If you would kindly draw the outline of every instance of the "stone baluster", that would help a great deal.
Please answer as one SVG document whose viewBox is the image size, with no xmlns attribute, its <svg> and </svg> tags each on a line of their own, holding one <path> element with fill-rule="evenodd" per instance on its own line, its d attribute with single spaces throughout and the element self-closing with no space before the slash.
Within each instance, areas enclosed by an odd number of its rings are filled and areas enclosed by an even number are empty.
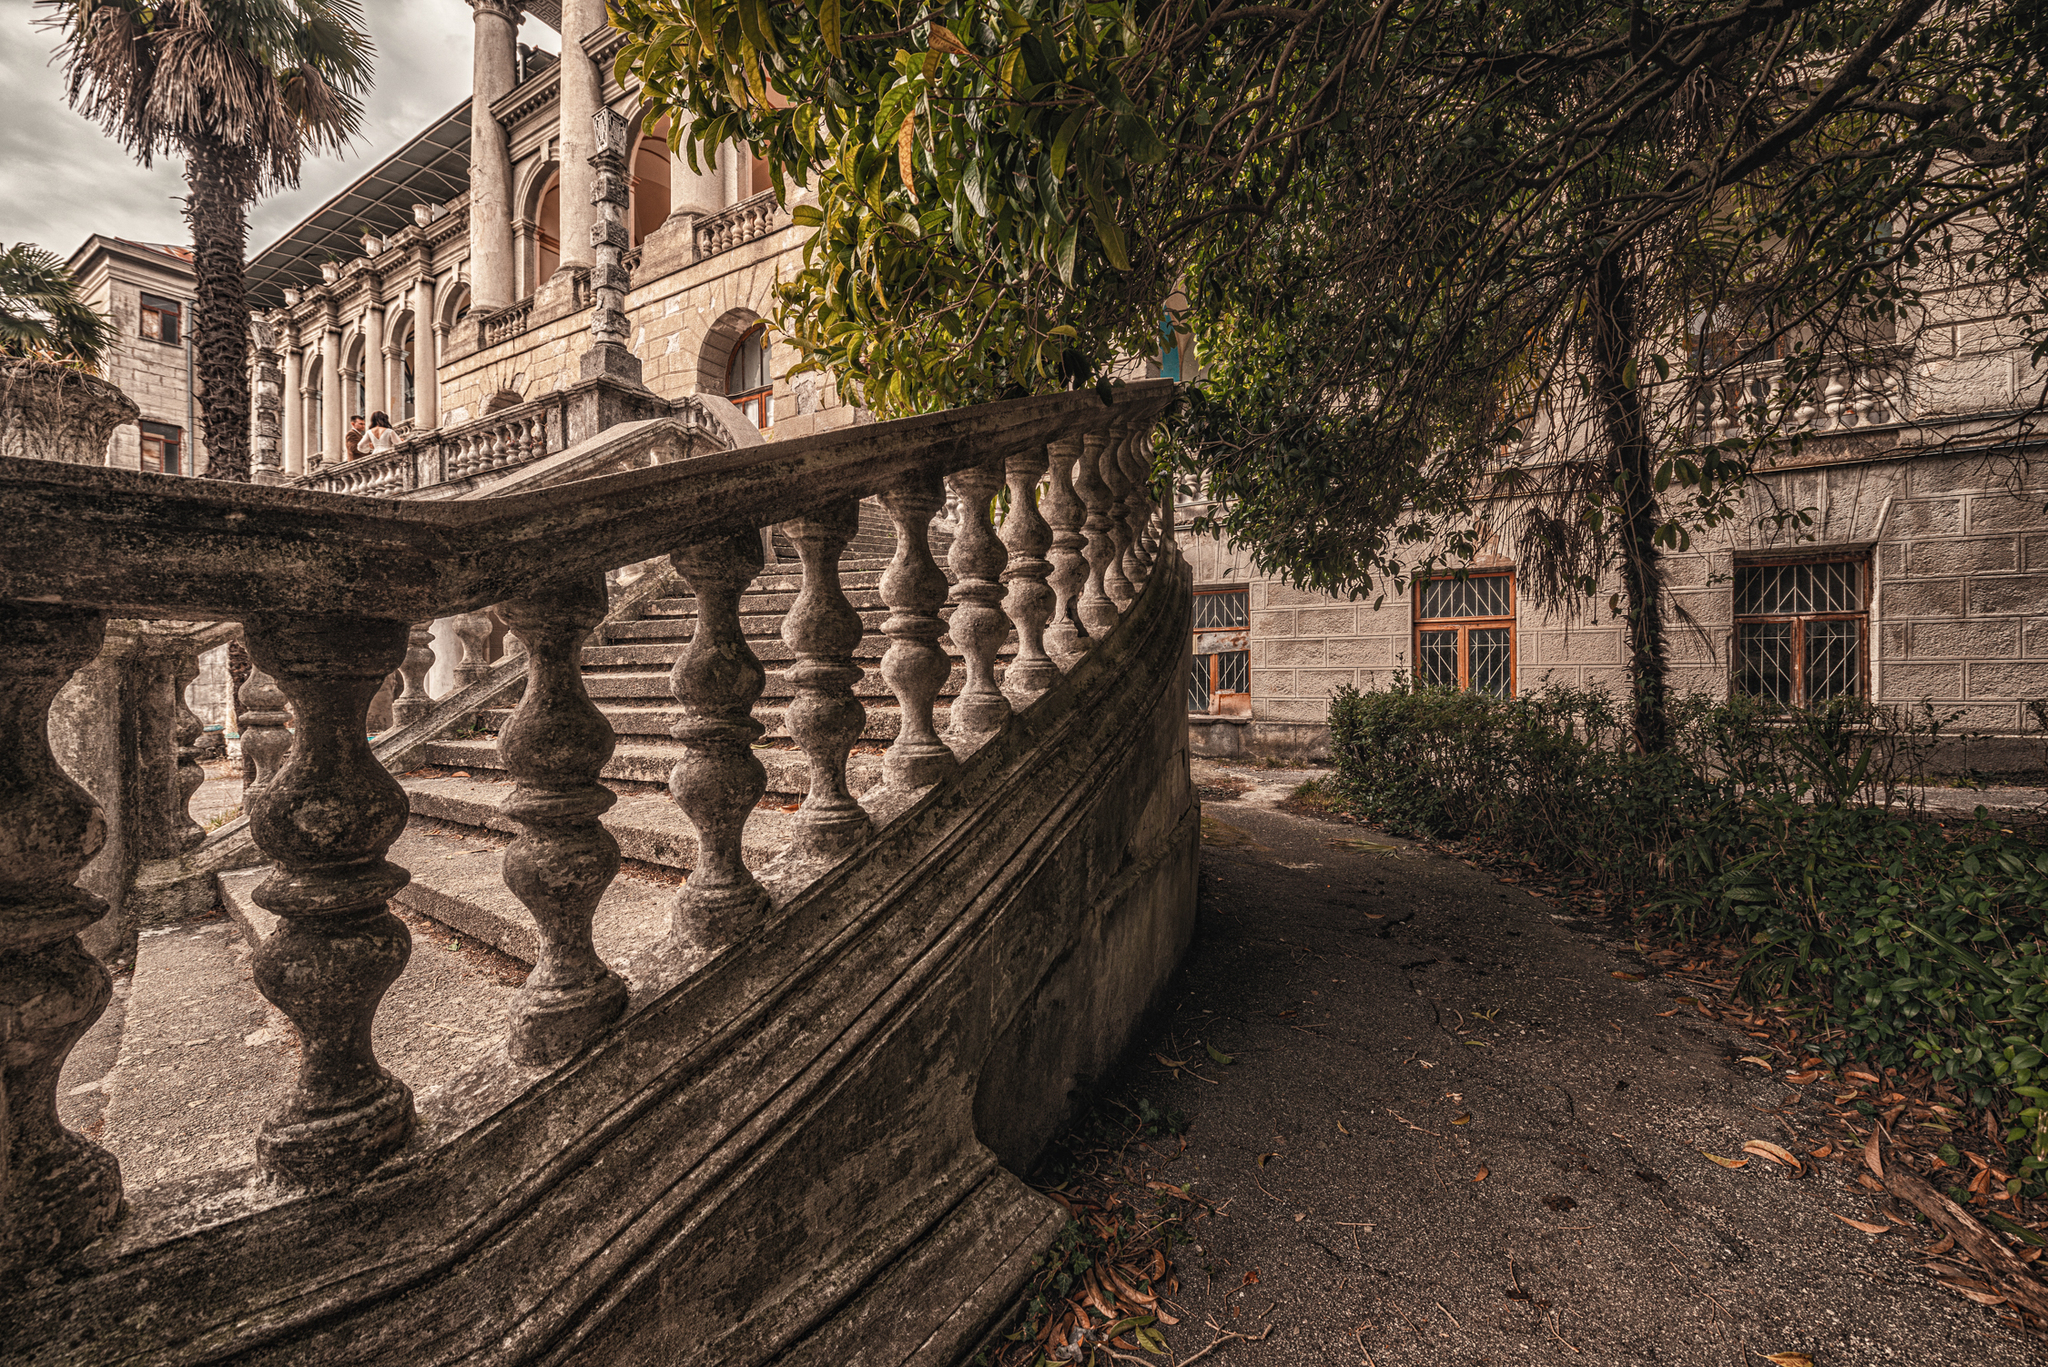
<svg viewBox="0 0 2048 1367">
<path fill-rule="evenodd" d="M 255 796 L 281 769 L 290 744 L 286 698 L 272 678 L 260 668 L 252 668 L 236 695 L 241 737 L 244 812 L 248 811 Z"/>
<path fill-rule="evenodd" d="M 881 499 L 895 526 L 895 553 L 880 585 L 881 596 L 891 613 L 880 628 L 890 641 L 879 670 L 899 703 L 899 730 L 882 761 L 887 787 L 911 791 L 941 781 L 957 768 L 956 756 L 936 735 L 933 717 L 934 703 L 951 673 L 950 659 L 937 642 L 947 629 L 938 611 L 946 602 L 948 582 L 931 553 L 929 538 L 932 517 L 945 501 L 938 476 L 911 475 L 884 492 Z"/>
<path fill-rule="evenodd" d="M 1874 370 L 1864 372 L 1859 378 L 1863 396 L 1860 406 L 1863 426 L 1891 422 L 1895 418 L 1890 406 L 1887 377 Z"/>
<path fill-rule="evenodd" d="M 493 624 L 485 611 L 458 614 L 450 619 L 450 626 L 462 648 L 462 655 L 453 668 L 455 688 L 458 692 L 481 679 L 489 672 L 488 650 Z"/>
<path fill-rule="evenodd" d="M 1078 596 L 1078 614 L 1092 640 L 1099 640 L 1115 626 L 1121 613 L 1106 589 L 1106 574 L 1115 553 L 1110 514 L 1111 493 L 1100 472 L 1101 456 L 1107 440 L 1101 433 L 1090 433 L 1083 438 L 1081 454 L 1074 471 L 1074 489 L 1086 508 L 1084 528 L 1087 574 Z"/>
<path fill-rule="evenodd" d="M 1070 669 L 1091 645 L 1088 629 L 1079 615 L 1079 595 L 1088 577 L 1083 526 L 1086 512 L 1072 485 L 1073 470 L 1081 448 L 1079 440 L 1063 439 L 1049 445 L 1049 490 L 1043 507 L 1052 531 L 1049 582 L 1056 596 L 1046 643 L 1050 655 L 1062 669 Z"/>
<path fill-rule="evenodd" d="M 1059 676 L 1059 668 L 1046 653 L 1043 637 L 1053 611 L 1055 596 L 1047 581 L 1051 565 L 1045 557 L 1052 541 L 1051 530 L 1037 506 L 1037 488 L 1048 467 L 1048 457 L 1042 449 L 1024 447 L 1011 455 L 1004 466 L 1011 501 L 1001 535 L 1008 561 L 1000 576 L 1008 588 L 1002 604 L 1017 634 L 1018 648 L 1004 675 L 1004 690 L 1015 707 L 1024 707 L 1046 691 Z"/>
<path fill-rule="evenodd" d="M 1807 428 L 1812 426 L 1821 413 L 1813 388 L 1814 377 L 1809 376 L 1802 381 L 1799 400 L 1792 412 L 1792 421 L 1797 428 Z"/>
<path fill-rule="evenodd" d="M 617 799 L 598 779 L 616 744 L 611 724 L 586 695 L 579 664 L 587 634 L 604 618 L 608 600 L 602 575 L 594 575 L 535 597 L 510 599 L 500 607 L 509 630 L 521 641 L 529 661 L 526 691 L 497 742 L 506 769 L 518 785 L 499 809 L 523 830 L 503 858 L 504 882 L 530 912 L 541 936 L 540 956 L 512 1008 L 508 1051 L 515 1062 L 531 1065 L 555 1064 L 573 1055 L 624 1011 L 626 985 L 598 956 L 591 941 L 594 912 L 620 867 L 619 845 L 598 819 Z"/>
<path fill-rule="evenodd" d="M 1113 423 L 1097 455 L 1096 470 L 1108 492 L 1107 516 L 1110 554 L 1103 571 L 1103 589 L 1120 612 L 1128 610 L 1135 597 L 1135 589 L 1124 568 L 1134 536 L 1127 507 L 1132 485 L 1122 465 L 1122 422 Z"/>
<path fill-rule="evenodd" d="M 297 718 L 290 753 L 282 769 L 253 796 L 249 827 L 257 847 L 275 865 L 252 899 L 281 919 L 253 956 L 255 985 L 295 1024 L 301 1063 L 295 1090 L 258 1137 L 258 1159 L 275 1176 L 307 1184 L 344 1180 L 368 1171 L 402 1144 L 413 1125 L 412 1091 L 376 1062 L 371 1033 L 378 1004 L 409 958 L 410 936 L 386 905 L 410 876 L 383 857 L 409 816 L 406 794 L 374 756 L 365 737 L 370 700 L 405 654 L 408 624 L 356 617 L 263 615 L 244 623 L 248 649 L 255 664 L 275 679 Z"/>
<path fill-rule="evenodd" d="M 750 748 L 765 728 L 751 714 L 767 676 L 746 642 L 738 613 L 739 599 L 765 563 L 758 533 L 751 530 L 725 539 L 689 545 L 673 554 L 670 561 L 689 586 L 696 602 L 696 624 L 690 641 L 672 669 L 671 688 L 685 715 L 671 733 L 684 744 L 686 755 L 671 769 L 670 792 L 697 832 L 697 855 L 687 882 L 671 908 L 670 939 L 675 948 L 719 949 L 762 924 L 771 905 L 768 893 L 746 867 L 742 849 L 743 827 L 766 788 L 766 770 Z"/>
<path fill-rule="evenodd" d="M 406 654 L 399 671 L 403 686 L 402 693 L 393 701 L 393 719 L 396 726 L 402 728 L 412 725 L 425 718 L 433 709 L 433 700 L 428 691 L 427 681 L 435 660 L 432 639 L 431 623 L 416 623 L 410 628 Z"/>
<path fill-rule="evenodd" d="M 0 1052 L 0 1271 L 71 1253 L 99 1236 L 114 1219 L 122 1197 L 119 1165 L 111 1154 L 61 1125 L 55 1095 L 65 1058 L 111 1001 L 111 980 L 105 968 L 83 948 L 77 933 L 107 914 L 104 902 L 76 886 L 77 875 L 106 842 L 102 808 L 59 766 L 48 740 L 49 706 L 73 673 L 96 657 L 104 637 L 104 614 L 74 608 L 0 603 L 0 635 L 9 645 L 0 658 L 0 724 L 12 741 L 0 750 Z"/>
<path fill-rule="evenodd" d="M 1152 462 L 1149 429 L 1129 431 L 1119 444 L 1119 454 L 1129 488 L 1126 504 L 1132 539 L 1124 560 L 1126 576 L 1135 586 L 1141 584 L 1149 571 L 1153 557 L 1155 504 L 1151 496 Z"/>
<path fill-rule="evenodd" d="M 1844 413 L 1848 391 L 1841 371 L 1837 370 L 1828 374 L 1827 383 L 1823 391 L 1823 407 L 1826 419 L 1825 426 L 1838 427 L 1844 425 Z"/>
<path fill-rule="evenodd" d="M 994 464 L 971 467 L 948 477 L 948 483 L 962 499 L 961 526 L 948 555 L 954 578 L 952 593 L 955 608 L 949 624 L 950 638 L 965 658 L 966 685 L 952 703 L 946 739 L 958 757 L 965 758 L 1001 729 L 1011 715 L 1011 705 L 998 686 L 994 665 L 1011 627 L 1000 607 L 1004 594 L 1000 580 L 1008 555 L 993 531 L 989 504 L 1003 477 Z"/>
<path fill-rule="evenodd" d="M 782 524 L 782 532 L 794 543 L 802 568 L 802 588 L 783 621 L 782 637 L 795 656 L 786 676 L 797 692 L 787 711 L 787 731 L 808 756 L 810 786 L 799 810 L 797 842 L 792 852 L 802 861 L 825 861 L 869 838 L 874 827 L 868 813 L 847 789 L 847 757 L 864 730 L 866 713 L 852 689 L 865 672 L 852 657 L 864 633 L 860 615 L 850 604 L 840 582 L 839 559 L 858 528 L 859 502 L 851 497 L 823 508 L 813 515 Z"/>
</svg>

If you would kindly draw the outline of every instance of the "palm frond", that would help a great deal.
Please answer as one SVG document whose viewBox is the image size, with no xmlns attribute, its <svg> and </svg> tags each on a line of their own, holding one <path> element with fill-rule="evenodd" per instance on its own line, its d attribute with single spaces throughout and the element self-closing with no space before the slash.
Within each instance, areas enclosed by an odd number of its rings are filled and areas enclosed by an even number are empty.
<svg viewBox="0 0 2048 1367">
<path fill-rule="evenodd" d="M 77 283 L 62 259 L 36 244 L 21 242 L 0 249 L 0 354 L 13 355 L 47 352 L 96 369 L 112 339 L 112 323 L 78 297 Z"/>
</svg>

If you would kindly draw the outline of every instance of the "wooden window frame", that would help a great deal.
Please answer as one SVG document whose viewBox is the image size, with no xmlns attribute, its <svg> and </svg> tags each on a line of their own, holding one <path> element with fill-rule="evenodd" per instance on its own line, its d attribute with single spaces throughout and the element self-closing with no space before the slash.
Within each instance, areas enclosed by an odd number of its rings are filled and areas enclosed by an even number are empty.
<svg viewBox="0 0 2048 1367">
<path fill-rule="evenodd" d="M 1202 718 L 1229 715 L 1249 715 L 1250 690 L 1249 633 L 1249 588 L 1245 585 L 1223 585 L 1193 589 L 1193 598 L 1231 594 L 1243 596 L 1245 603 L 1245 650 L 1211 654 L 1205 657 L 1208 661 L 1210 710 L 1206 712 L 1189 712 L 1188 716 Z M 1246 687 L 1243 691 L 1219 689 L 1220 661 L 1225 654 L 1241 654 L 1245 655 Z M 1237 711 L 1225 712 L 1221 704 L 1225 697 L 1243 700 Z M 1199 636 L 1203 631 L 1230 630 L 1234 628 L 1204 628 L 1194 630 L 1190 635 Z"/>
<path fill-rule="evenodd" d="M 1786 707 L 1812 706 L 1806 690 L 1806 624 L 1817 621 L 1853 621 L 1859 625 L 1856 698 L 1870 698 L 1870 606 L 1873 583 L 1873 556 L 1868 548 L 1853 549 L 1789 554 L 1739 555 L 1734 564 L 1735 572 L 1800 565 L 1849 564 L 1859 569 L 1859 600 L 1862 606 L 1854 612 L 1823 612 L 1800 614 L 1734 614 L 1730 670 L 1730 694 L 1737 693 L 1747 655 L 1743 629 L 1751 625 L 1791 623 L 1792 698 Z M 1775 704 L 1775 700 L 1759 697 L 1755 700 Z"/>
<path fill-rule="evenodd" d="M 1420 683 L 1422 662 L 1421 639 L 1425 632 L 1455 631 L 1459 691 L 1470 690 L 1470 631 L 1505 628 L 1508 632 L 1508 674 L 1507 697 L 1516 696 L 1519 686 L 1518 589 L 1513 568 L 1474 571 L 1464 575 L 1444 574 L 1416 581 L 1411 598 L 1411 641 L 1413 677 Z M 1484 617 L 1431 618 L 1422 616 L 1424 591 L 1428 583 L 1460 579 L 1505 578 L 1508 588 L 1506 615 Z"/>
<path fill-rule="evenodd" d="M 144 471 L 174 475 L 184 474 L 185 439 L 183 427 L 143 420 L 141 424 L 140 468 Z M 156 443 L 155 466 L 153 471 L 150 466 L 152 442 Z M 165 443 L 169 444 L 170 452 L 169 469 L 165 468 Z"/>
<path fill-rule="evenodd" d="M 773 430 L 773 391 L 772 356 L 766 334 L 766 320 L 754 323 L 734 342 L 729 353 L 724 386 L 728 400 L 744 411 L 748 403 L 758 399 L 761 406 L 755 419 L 761 431 Z M 732 392 L 734 371 L 749 341 L 757 335 L 761 336 L 768 371 L 767 385 L 738 394 Z"/>
<path fill-rule="evenodd" d="M 184 343 L 183 314 L 183 301 L 140 291 L 140 307 L 138 335 L 143 339 L 182 347 Z M 165 319 L 170 323 L 171 335 L 167 337 L 162 334 Z M 149 330 L 152 317 L 157 320 L 157 332 L 153 335 Z"/>
</svg>

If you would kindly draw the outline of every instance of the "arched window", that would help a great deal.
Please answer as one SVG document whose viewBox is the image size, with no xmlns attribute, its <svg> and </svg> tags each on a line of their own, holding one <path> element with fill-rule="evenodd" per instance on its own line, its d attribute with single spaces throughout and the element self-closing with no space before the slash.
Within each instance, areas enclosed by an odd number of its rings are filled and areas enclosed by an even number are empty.
<svg viewBox="0 0 2048 1367">
<path fill-rule="evenodd" d="M 344 374 L 348 410 L 344 417 L 368 416 L 367 397 L 367 365 L 365 344 L 359 340 L 351 346 L 349 362 Z"/>
<path fill-rule="evenodd" d="M 636 246 L 666 221 L 670 212 L 670 155 L 667 142 L 668 119 L 664 118 L 643 129 L 635 149 L 630 168 L 629 188 L 631 203 L 631 243 Z"/>
<path fill-rule="evenodd" d="M 561 260 L 561 189 L 560 174 L 558 170 L 550 178 L 539 199 L 536 215 L 536 286 L 548 282 L 559 268 Z"/>
<path fill-rule="evenodd" d="M 771 429 L 773 421 L 771 354 L 765 323 L 756 323 L 734 344 L 728 364 L 725 390 L 727 397 L 762 430 Z"/>
<path fill-rule="evenodd" d="M 412 420 L 415 416 L 415 367 L 417 323 L 408 321 L 399 351 L 400 359 L 402 393 L 394 416 L 401 421 Z"/>
<path fill-rule="evenodd" d="M 444 315 L 450 328 L 460 324 L 471 312 L 471 293 L 467 283 L 457 283 L 450 290 L 444 308 Z"/>
<path fill-rule="evenodd" d="M 304 451 L 321 454 L 324 438 L 324 387 L 321 363 L 316 359 L 306 364 L 305 375 L 306 389 Z"/>
</svg>

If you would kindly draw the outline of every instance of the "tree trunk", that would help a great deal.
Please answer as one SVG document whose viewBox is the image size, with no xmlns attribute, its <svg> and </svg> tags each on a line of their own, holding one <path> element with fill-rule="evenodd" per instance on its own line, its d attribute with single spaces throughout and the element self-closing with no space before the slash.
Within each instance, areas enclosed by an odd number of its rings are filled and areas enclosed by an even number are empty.
<svg viewBox="0 0 2048 1367">
<path fill-rule="evenodd" d="M 248 483 L 250 476 L 249 314 L 245 288 L 246 211 L 254 192 L 253 162 L 245 152 L 215 143 L 190 148 L 186 170 L 189 193 L 185 212 L 194 245 L 197 300 L 190 332 L 200 389 L 199 400 L 210 477 Z"/>
<path fill-rule="evenodd" d="M 1659 520 L 1654 483 L 1656 462 L 1648 428 L 1648 416 L 1633 365 L 1638 342 L 1637 285 L 1620 256 L 1611 251 L 1597 266 L 1591 303 L 1593 369 L 1601 418 L 1614 455 L 1615 491 L 1621 521 L 1617 529 L 1628 633 L 1632 731 L 1639 751 L 1659 753 L 1669 746 L 1667 665 L 1659 591 L 1659 552 L 1654 539 Z"/>
</svg>

